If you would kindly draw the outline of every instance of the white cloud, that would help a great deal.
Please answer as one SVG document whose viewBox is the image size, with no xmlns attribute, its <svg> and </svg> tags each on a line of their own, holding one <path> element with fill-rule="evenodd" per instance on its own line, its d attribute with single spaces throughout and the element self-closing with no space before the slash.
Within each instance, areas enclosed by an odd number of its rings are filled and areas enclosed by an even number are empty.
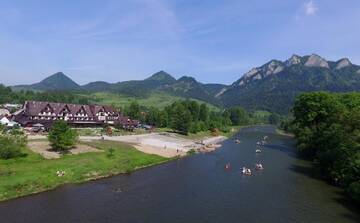
<svg viewBox="0 0 360 223">
<path fill-rule="evenodd" d="M 319 10 L 318 9 L 315 3 L 312 0 L 308 2 L 304 5 L 305 14 L 308 15 L 312 15 L 317 14 L 315 13 Z"/>
</svg>

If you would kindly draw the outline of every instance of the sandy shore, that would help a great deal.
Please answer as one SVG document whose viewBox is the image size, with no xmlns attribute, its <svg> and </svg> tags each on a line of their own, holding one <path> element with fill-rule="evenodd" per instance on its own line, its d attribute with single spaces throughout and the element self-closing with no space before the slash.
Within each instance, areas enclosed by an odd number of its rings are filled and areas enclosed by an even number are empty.
<svg viewBox="0 0 360 223">
<path fill-rule="evenodd" d="M 207 152 L 212 151 L 220 145 L 216 145 L 227 138 L 222 136 L 212 137 L 207 137 L 200 141 L 183 138 L 176 134 L 166 133 L 151 133 L 149 134 L 134 135 L 118 136 L 103 136 L 105 140 L 116 141 L 126 143 L 133 144 L 136 149 L 145 153 L 154 154 L 165 157 L 170 157 L 183 156 L 191 150 L 202 152 Z M 88 141 L 99 140 L 103 139 L 99 136 L 80 136 L 80 140 L 90 142 Z M 32 136 L 28 139 L 33 139 L 46 138 L 41 136 Z"/>
</svg>

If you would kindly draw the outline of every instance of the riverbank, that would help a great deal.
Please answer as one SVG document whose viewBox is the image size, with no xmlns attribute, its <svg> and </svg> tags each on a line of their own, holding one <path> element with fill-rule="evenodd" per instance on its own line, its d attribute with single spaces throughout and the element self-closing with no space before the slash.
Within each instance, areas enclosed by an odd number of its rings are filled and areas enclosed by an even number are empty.
<svg viewBox="0 0 360 223">
<path fill-rule="evenodd" d="M 39 154 L 33 152 L 28 149 L 22 151 L 27 155 L 24 157 L 6 160 L 0 160 L 0 201 L 11 199 L 23 196 L 37 193 L 53 189 L 61 185 L 72 183 L 79 183 L 124 173 L 128 173 L 136 170 L 142 168 L 166 162 L 172 159 L 150 154 L 146 154 L 135 149 L 132 146 L 117 142 L 105 141 L 92 141 L 91 146 L 103 151 L 105 151 L 100 153 L 86 153 L 74 155 L 64 155 L 57 159 L 49 160 L 44 158 Z M 60 177 L 57 175 L 57 171 L 64 172 L 64 176 Z"/>
<path fill-rule="evenodd" d="M 281 129 L 277 128 L 276 130 L 276 134 L 277 133 L 280 135 L 291 137 L 295 138 L 293 137 L 295 137 L 294 134 L 287 132 Z"/>
<path fill-rule="evenodd" d="M 124 173 L 128 173 L 138 169 L 162 163 L 178 157 L 186 156 L 190 151 L 201 152 L 209 152 L 221 146 L 217 143 L 219 143 L 227 138 L 222 136 L 210 137 L 204 137 L 199 140 L 192 140 L 177 134 L 161 133 L 119 136 L 80 136 L 80 142 L 76 149 L 68 154 L 59 154 L 46 150 L 48 143 L 46 137 L 41 135 L 29 136 L 29 147 L 23 151 L 26 156 L 20 158 L 5 160 L 0 160 L 0 201 L 6 200 L 37 193 L 53 189 L 61 185 L 72 183 L 79 183 Z M 64 176 L 59 177 L 57 172 L 65 172 Z M 83 149 L 85 153 L 77 153 L 75 150 Z"/>
<path fill-rule="evenodd" d="M 138 150 L 148 154 L 153 154 L 168 158 L 179 157 L 187 155 L 189 151 L 195 151 L 208 152 L 213 151 L 215 147 L 217 148 L 221 146 L 218 144 L 228 138 L 224 136 L 211 136 L 210 132 L 208 133 L 202 133 L 194 137 L 194 135 L 190 135 L 186 136 L 174 133 L 164 132 L 160 132 L 156 133 L 152 133 L 132 135 L 112 136 L 79 136 L 80 141 L 91 143 L 93 141 L 100 141 L 104 140 L 117 142 L 129 144 Z M 27 137 L 31 140 L 46 140 L 46 136 L 42 135 L 35 135 Z M 232 131 L 236 131 L 235 127 Z"/>
<path fill-rule="evenodd" d="M 117 136 L 103 136 L 104 140 L 119 142 L 125 143 L 133 145 L 136 149 L 145 153 L 158 155 L 164 157 L 168 158 L 177 157 L 181 157 L 187 155 L 189 151 L 197 151 L 206 152 L 213 151 L 215 147 L 220 147 L 219 143 L 225 140 L 227 138 L 223 136 L 209 136 L 203 137 L 196 139 L 192 139 L 180 135 L 175 133 L 155 133 L 135 135 Z M 79 138 L 83 141 L 90 142 L 96 140 L 100 140 L 101 137 L 84 136 Z"/>
<path fill-rule="evenodd" d="M 198 155 L 134 172 L 132 175 L 123 174 L 89 183 L 59 187 L 55 190 L 6 202 L 0 202 L 0 214 L 2 222 L 22 223 L 25 218 L 27 223 L 50 222 L 56 223 L 69 222 L 173 222 L 177 223 L 188 222 L 236 222 L 240 220 L 246 222 L 279 222 L 279 218 L 283 222 L 331 222 L 356 223 L 360 218 L 358 209 L 347 203 L 341 189 L 332 186 L 321 180 L 314 178 L 311 166 L 305 161 L 298 159 L 296 155 L 295 139 L 278 135 L 275 131 L 274 126 L 257 126 L 252 128 L 247 128 L 237 134 L 237 138 L 241 140 L 240 145 L 231 140 L 222 143 L 224 147 L 210 155 Z M 263 163 L 264 171 L 254 171 L 252 176 L 243 176 L 240 169 L 244 166 L 253 168 L 254 164 L 259 162 Z M 269 136 L 268 143 L 260 154 L 254 153 L 256 142 L 265 136 Z M 231 169 L 223 169 L 227 163 L 231 163 Z"/>
</svg>

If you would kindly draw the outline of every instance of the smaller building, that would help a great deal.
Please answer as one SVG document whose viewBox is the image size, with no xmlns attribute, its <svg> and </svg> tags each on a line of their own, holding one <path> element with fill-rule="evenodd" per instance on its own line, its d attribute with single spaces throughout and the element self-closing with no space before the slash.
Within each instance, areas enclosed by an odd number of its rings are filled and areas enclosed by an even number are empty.
<svg viewBox="0 0 360 223">
<path fill-rule="evenodd" d="M 19 127 L 18 126 L 20 125 L 17 122 L 13 121 L 7 116 L 0 116 L 0 124 L 9 128 Z"/>
<path fill-rule="evenodd" d="M 7 104 L 3 104 L 1 107 L 8 110 L 9 111 L 17 110 L 21 108 L 23 106 L 20 104 L 15 104 L 5 103 Z"/>
<path fill-rule="evenodd" d="M 10 116 L 11 114 L 9 110 L 4 108 L 0 108 L 0 116 Z"/>
<path fill-rule="evenodd" d="M 11 122 L 10 121 L 7 116 L 1 115 L 0 116 L 0 124 L 3 125 L 7 125 Z"/>
</svg>

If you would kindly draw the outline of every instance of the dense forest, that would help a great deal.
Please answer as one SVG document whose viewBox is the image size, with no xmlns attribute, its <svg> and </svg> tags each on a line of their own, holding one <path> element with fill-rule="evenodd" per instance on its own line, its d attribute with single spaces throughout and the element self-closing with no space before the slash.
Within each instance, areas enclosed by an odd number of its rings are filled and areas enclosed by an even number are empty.
<svg viewBox="0 0 360 223">
<path fill-rule="evenodd" d="M 297 147 L 302 155 L 312 160 L 323 177 L 332 182 L 345 188 L 352 199 L 360 203 L 360 93 L 334 93 L 317 92 L 313 93 L 306 93 L 297 97 L 293 110 L 294 119 L 292 123 L 292 128 L 297 140 Z"/>
<path fill-rule="evenodd" d="M 0 104 L 7 103 L 17 103 L 21 104 L 28 100 L 46 101 L 57 102 L 71 103 L 88 104 L 89 102 L 87 98 L 67 91 L 53 91 L 37 92 L 28 90 L 24 91 L 25 90 L 19 91 L 14 91 L 9 87 L 4 87 L 6 86 L 0 84 Z"/>
<path fill-rule="evenodd" d="M 170 128 L 183 134 L 194 133 L 209 130 L 215 132 L 215 131 L 228 132 L 231 126 L 248 125 L 252 124 L 267 123 L 272 116 L 259 117 L 251 113 L 240 107 L 236 107 L 225 109 L 222 111 L 211 111 L 205 103 L 200 104 L 196 101 L 190 100 L 179 100 L 161 110 L 155 107 L 145 108 L 140 106 L 135 100 L 128 106 L 123 109 L 125 114 L 131 118 L 141 120 L 142 123 L 145 123 L 153 126 L 165 128 Z"/>
</svg>

